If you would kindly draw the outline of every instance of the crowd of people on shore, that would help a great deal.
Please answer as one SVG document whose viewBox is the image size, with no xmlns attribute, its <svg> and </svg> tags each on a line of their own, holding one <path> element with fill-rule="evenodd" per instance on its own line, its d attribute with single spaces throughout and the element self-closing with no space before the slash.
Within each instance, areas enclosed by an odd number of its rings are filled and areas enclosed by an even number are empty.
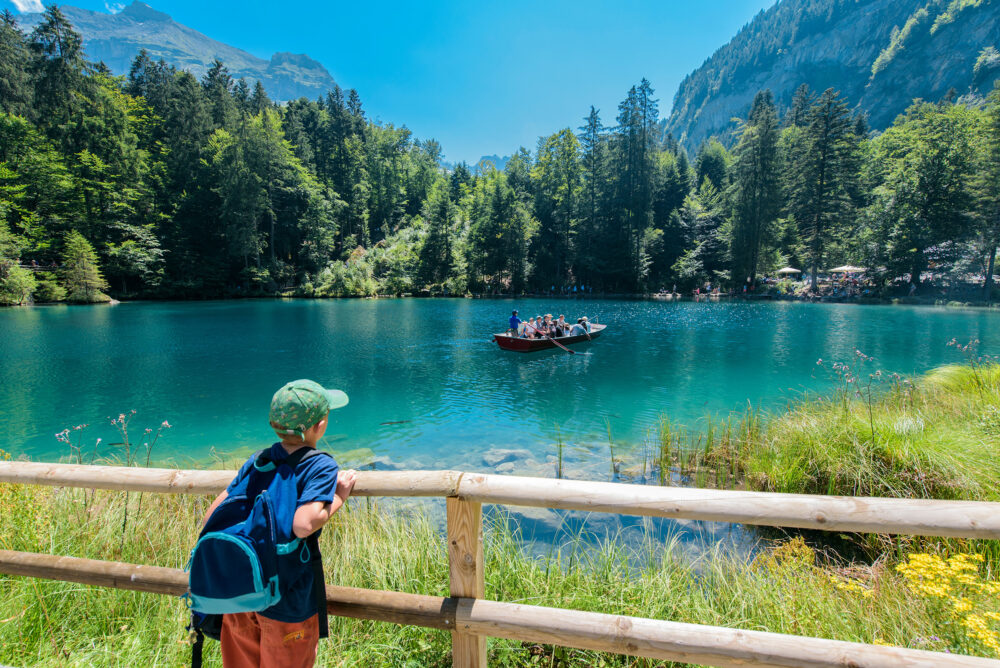
<svg viewBox="0 0 1000 668">
<path fill-rule="evenodd" d="M 517 310 L 513 310 L 509 322 L 508 335 L 529 339 L 544 338 L 555 338 L 581 335 L 589 333 L 591 329 L 590 322 L 586 316 L 577 319 L 576 323 L 569 323 L 561 313 L 555 320 L 551 313 L 533 317 L 526 321 L 520 319 Z"/>
</svg>

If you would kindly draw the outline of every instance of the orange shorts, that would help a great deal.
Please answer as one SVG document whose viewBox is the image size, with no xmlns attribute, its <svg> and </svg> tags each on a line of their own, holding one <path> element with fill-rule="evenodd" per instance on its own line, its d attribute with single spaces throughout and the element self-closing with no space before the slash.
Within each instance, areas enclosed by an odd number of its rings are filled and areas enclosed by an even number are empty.
<svg viewBox="0 0 1000 668">
<path fill-rule="evenodd" d="M 249 611 L 249 613 L 224 614 L 221 635 L 221 649 L 224 668 L 311 668 L 315 661 L 319 636 L 318 614 L 302 622 L 290 623 L 270 619 Z"/>
</svg>

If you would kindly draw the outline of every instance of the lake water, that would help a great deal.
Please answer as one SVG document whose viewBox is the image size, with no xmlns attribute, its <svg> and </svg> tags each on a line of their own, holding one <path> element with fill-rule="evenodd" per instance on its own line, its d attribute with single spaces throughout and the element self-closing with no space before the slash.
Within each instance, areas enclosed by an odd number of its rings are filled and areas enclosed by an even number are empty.
<svg viewBox="0 0 1000 668">
<path fill-rule="evenodd" d="M 876 359 L 872 368 L 911 374 L 962 358 L 946 341 L 980 338 L 984 353 L 1000 348 L 999 314 L 979 310 L 787 303 L 695 303 L 687 302 L 415 299 L 406 300 L 250 301 L 119 304 L 114 306 L 9 308 L 0 310 L 0 449 L 43 462 L 65 459 L 71 450 L 54 435 L 68 426 L 90 425 L 81 431 L 84 457 L 124 457 L 111 417 L 135 410 L 129 433 L 142 455 L 143 430 L 167 421 L 172 425 L 152 452 L 153 464 L 190 466 L 221 458 L 233 468 L 250 452 L 273 441 L 266 415 L 272 392 L 289 379 L 308 377 L 349 393 L 350 405 L 335 412 L 323 446 L 333 451 L 343 466 L 390 468 L 439 468 L 554 476 L 557 437 L 566 443 L 564 476 L 583 480 L 610 477 L 609 428 L 618 454 L 641 443 L 662 415 L 699 430 L 706 415 L 742 410 L 748 403 L 775 410 L 806 392 L 828 390 L 833 380 L 815 361 L 850 360 L 857 348 Z M 568 539 L 615 536 L 631 544 L 674 538 L 691 554 L 720 546 L 745 553 L 754 551 L 756 532 L 724 523 L 658 520 L 555 510 L 509 508 L 527 543 L 541 553 Z M 512 306 L 526 316 L 549 311 L 573 318 L 585 314 L 610 326 L 598 341 L 574 346 L 576 356 L 557 350 L 528 354 L 501 351 L 491 339 L 492 332 L 504 330 Z M 444 504 L 435 500 L 400 506 L 422 506 L 440 523 Z"/>
<path fill-rule="evenodd" d="M 696 429 L 707 414 L 739 410 L 748 402 L 774 409 L 805 392 L 828 388 L 831 379 L 815 362 L 848 360 L 857 348 L 876 359 L 872 367 L 909 374 L 962 359 L 946 341 L 981 338 L 983 352 L 996 352 L 1000 344 L 999 314 L 980 310 L 788 303 L 694 303 L 688 302 L 404 299 L 396 300 L 248 301 L 120 304 L 115 306 L 11 308 L 0 310 L 0 447 L 14 455 L 55 462 L 69 452 L 53 435 L 64 428 L 89 423 L 83 434 L 88 451 L 100 436 L 99 455 L 114 455 L 119 437 L 107 418 L 133 409 L 132 440 L 141 442 L 143 429 L 169 420 L 171 426 L 153 452 L 153 461 L 181 464 L 208 461 L 213 452 L 236 456 L 271 442 L 266 412 L 272 392 L 285 381 L 306 376 L 349 393 L 350 405 L 335 413 L 325 443 L 347 464 L 492 471 L 490 451 L 499 448 L 528 450 L 513 460 L 515 473 L 554 456 L 557 432 L 583 465 L 590 448 L 606 452 L 608 427 L 620 448 L 640 442 L 662 414 Z M 491 340 L 491 332 L 504 330 L 511 308 L 517 306 L 523 315 L 548 312 L 591 316 L 611 325 L 599 340 L 576 346 L 577 356 L 556 350 L 529 354 L 503 352 Z"/>
</svg>

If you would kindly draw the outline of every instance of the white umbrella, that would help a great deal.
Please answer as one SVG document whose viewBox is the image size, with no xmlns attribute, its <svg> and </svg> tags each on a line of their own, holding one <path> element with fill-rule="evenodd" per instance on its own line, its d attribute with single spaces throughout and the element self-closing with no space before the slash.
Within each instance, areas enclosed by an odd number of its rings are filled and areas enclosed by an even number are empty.
<svg viewBox="0 0 1000 668">
<path fill-rule="evenodd" d="M 777 274 L 781 275 L 798 274 L 802 274 L 801 270 L 796 269 L 791 267 L 786 267 L 777 271 Z"/>
</svg>

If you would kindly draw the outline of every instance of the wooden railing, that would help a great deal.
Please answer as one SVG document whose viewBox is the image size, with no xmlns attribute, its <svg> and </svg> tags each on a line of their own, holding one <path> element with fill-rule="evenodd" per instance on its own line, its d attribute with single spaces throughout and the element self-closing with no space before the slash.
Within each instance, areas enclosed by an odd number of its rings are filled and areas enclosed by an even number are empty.
<svg viewBox="0 0 1000 668">
<path fill-rule="evenodd" d="M 447 471 L 406 472 L 359 472 L 355 496 L 446 497 L 450 592 L 449 598 L 327 585 L 327 600 L 330 614 L 452 631 L 454 665 L 461 668 L 486 666 L 486 637 L 496 637 L 684 662 L 721 666 L 898 667 L 1000 666 L 1000 661 L 908 649 L 484 600 L 482 503 L 526 506 L 841 531 L 1000 539 L 1000 503 L 842 497 L 660 487 L 505 476 Z M 234 472 L 151 469 L 0 461 L 0 482 L 163 493 L 216 494 L 228 484 Z M 177 569 L 0 550 L 0 573 L 181 596 L 187 588 L 187 574 Z"/>
</svg>

